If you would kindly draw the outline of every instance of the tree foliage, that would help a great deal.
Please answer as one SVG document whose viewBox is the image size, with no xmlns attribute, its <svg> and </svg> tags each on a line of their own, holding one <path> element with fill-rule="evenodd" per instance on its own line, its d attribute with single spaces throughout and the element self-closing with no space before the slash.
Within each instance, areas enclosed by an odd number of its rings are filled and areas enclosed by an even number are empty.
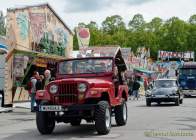
<svg viewBox="0 0 196 140">
<path fill-rule="evenodd" d="M 4 12 L 0 11 L 0 35 L 5 36 L 6 32 L 5 23 L 5 19 L 3 15 L 3 13 Z"/>
<path fill-rule="evenodd" d="M 147 23 L 141 14 L 136 14 L 128 23 L 127 27 L 122 17 L 118 15 L 111 16 L 106 18 L 102 23 L 101 27 L 98 26 L 96 22 L 92 21 L 88 24 L 80 23 L 79 25 L 84 27 L 88 27 L 90 29 L 91 37 L 90 42 L 90 46 L 103 45 L 119 45 L 122 47 L 130 47 L 134 51 L 139 47 L 147 47 L 151 49 L 151 55 L 156 58 L 158 50 L 179 51 L 196 51 L 196 15 L 191 15 L 188 21 L 184 21 L 176 17 L 172 17 L 165 21 L 158 17 L 153 18 L 153 19 Z M 76 36 L 74 39 L 74 45 L 77 45 L 76 40 L 77 42 Z"/>
</svg>

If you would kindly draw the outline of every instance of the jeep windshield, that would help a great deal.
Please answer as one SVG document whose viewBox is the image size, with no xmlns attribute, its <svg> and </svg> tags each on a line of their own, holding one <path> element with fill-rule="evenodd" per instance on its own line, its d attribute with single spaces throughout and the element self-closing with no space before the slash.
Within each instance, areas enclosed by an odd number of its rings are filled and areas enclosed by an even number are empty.
<svg viewBox="0 0 196 140">
<path fill-rule="evenodd" d="M 63 75 L 70 74 L 70 75 L 77 74 L 88 74 L 101 73 L 105 73 L 112 72 L 112 64 L 113 60 L 110 58 L 93 58 L 91 59 L 85 59 L 71 60 L 67 60 L 59 63 L 59 74 Z"/>
</svg>

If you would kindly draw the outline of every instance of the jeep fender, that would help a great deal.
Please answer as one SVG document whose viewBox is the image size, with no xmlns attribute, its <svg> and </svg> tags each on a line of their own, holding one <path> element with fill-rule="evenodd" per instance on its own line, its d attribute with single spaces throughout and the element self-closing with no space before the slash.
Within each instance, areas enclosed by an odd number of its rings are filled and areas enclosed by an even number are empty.
<svg viewBox="0 0 196 140">
<path fill-rule="evenodd" d="M 100 98 L 102 95 L 102 93 L 108 93 L 110 96 L 110 92 L 111 92 L 109 88 L 93 88 L 89 89 L 89 91 L 87 93 L 85 98 L 87 99 L 88 98 Z"/>
</svg>

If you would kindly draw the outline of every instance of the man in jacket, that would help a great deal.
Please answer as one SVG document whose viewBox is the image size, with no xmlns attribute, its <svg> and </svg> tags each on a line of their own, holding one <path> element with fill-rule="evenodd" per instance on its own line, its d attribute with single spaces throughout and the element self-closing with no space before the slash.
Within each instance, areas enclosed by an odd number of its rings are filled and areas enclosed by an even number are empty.
<svg viewBox="0 0 196 140">
<path fill-rule="evenodd" d="M 139 94 L 138 91 L 139 93 L 140 84 L 137 80 L 137 77 L 134 81 L 133 85 L 133 89 L 132 89 L 134 97 L 133 99 L 135 100 L 136 97 L 137 99 L 137 101 L 139 97 L 138 94 Z"/>
</svg>

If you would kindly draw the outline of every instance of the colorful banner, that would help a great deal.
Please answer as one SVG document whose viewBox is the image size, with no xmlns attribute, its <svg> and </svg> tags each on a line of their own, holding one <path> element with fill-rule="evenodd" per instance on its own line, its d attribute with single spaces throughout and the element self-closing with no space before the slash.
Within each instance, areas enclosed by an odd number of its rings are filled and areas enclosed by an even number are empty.
<svg viewBox="0 0 196 140">
<path fill-rule="evenodd" d="M 158 58 L 163 59 L 177 58 L 186 59 L 194 59 L 194 52 L 193 51 L 183 52 L 179 52 L 165 51 L 158 51 Z"/>
<path fill-rule="evenodd" d="M 90 33 L 88 28 L 78 27 L 77 29 L 76 27 L 76 31 L 78 42 L 79 48 L 80 50 L 85 49 L 89 46 L 90 37 Z"/>
</svg>

